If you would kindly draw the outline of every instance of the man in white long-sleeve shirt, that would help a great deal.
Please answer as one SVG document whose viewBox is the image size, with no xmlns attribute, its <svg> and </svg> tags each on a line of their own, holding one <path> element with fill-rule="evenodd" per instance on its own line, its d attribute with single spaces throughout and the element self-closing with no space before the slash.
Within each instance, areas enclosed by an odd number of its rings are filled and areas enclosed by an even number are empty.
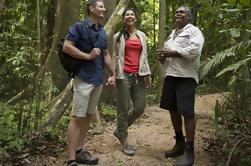
<svg viewBox="0 0 251 166">
<path fill-rule="evenodd" d="M 177 9 L 175 13 L 176 22 L 175 23 L 175 28 L 167 39 L 164 45 L 164 48 L 156 51 L 159 55 L 159 60 L 163 65 L 165 72 L 165 77 L 160 105 L 159 107 L 170 111 L 171 119 L 174 128 L 176 143 L 172 149 L 165 152 L 165 157 L 176 157 L 176 165 L 192 165 L 194 162 L 194 147 L 195 125 L 195 115 L 194 111 L 195 97 L 195 90 L 199 80 L 198 76 L 200 60 L 200 57 L 204 41 L 204 38 L 201 32 L 198 28 L 191 24 L 192 16 L 190 9 L 186 6 L 182 6 Z M 185 139 L 182 130 L 182 117 L 184 117 L 186 140 Z"/>
</svg>

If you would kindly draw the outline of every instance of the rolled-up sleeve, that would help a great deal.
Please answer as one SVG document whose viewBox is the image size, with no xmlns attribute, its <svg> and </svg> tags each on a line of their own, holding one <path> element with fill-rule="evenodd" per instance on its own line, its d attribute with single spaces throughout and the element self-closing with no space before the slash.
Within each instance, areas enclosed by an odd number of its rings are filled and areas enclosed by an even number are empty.
<svg viewBox="0 0 251 166">
<path fill-rule="evenodd" d="M 191 60 L 200 55 L 201 55 L 202 48 L 204 43 L 204 38 L 201 32 L 200 31 L 196 31 L 194 32 L 193 33 L 189 38 L 189 43 L 187 47 L 177 49 L 177 52 L 182 56 L 188 60 Z"/>
<path fill-rule="evenodd" d="M 68 29 L 68 33 L 65 38 L 66 39 L 72 41 L 74 43 L 76 43 L 79 39 L 80 35 L 79 33 L 81 32 L 79 32 L 82 26 L 80 22 L 78 22 L 76 23 L 69 27 L 71 28 Z"/>
</svg>

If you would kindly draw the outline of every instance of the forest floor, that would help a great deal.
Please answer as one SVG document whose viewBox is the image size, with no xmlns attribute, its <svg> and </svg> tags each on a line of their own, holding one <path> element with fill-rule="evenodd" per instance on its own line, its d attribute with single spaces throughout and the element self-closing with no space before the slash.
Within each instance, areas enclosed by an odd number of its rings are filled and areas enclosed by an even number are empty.
<svg viewBox="0 0 251 166">
<path fill-rule="evenodd" d="M 165 151 L 173 146 L 174 142 L 173 138 L 174 134 L 168 111 L 160 109 L 156 106 L 146 107 L 145 113 L 137 120 L 135 124 L 130 127 L 129 132 L 129 143 L 133 145 L 136 150 L 136 154 L 134 156 L 130 157 L 123 155 L 118 141 L 112 134 L 115 128 L 115 121 L 103 123 L 103 132 L 100 134 L 95 134 L 89 133 L 85 146 L 86 149 L 99 158 L 99 165 L 102 166 L 171 166 L 175 164 L 175 159 L 167 159 L 163 156 Z M 217 100 L 221 102 L 223 97 L 219 94 L 209 94 L 209 95 L 196 96 L 196 120 L 197 122 L 195 148 L 195 166 L 212 166 L 217 165 L 215 160 L 210 155 L 208 152 L 208 143 L 207 141 L 213 133 L 213 125 L 214 107 Z M 46 165 L 51 166 L 61 166 L 66 165 L 66 155 L 63 149 L 61 153 L 56 157 L 45 155 L 38 155 L 32 159 L 31 165 L 44 166 Z M 66 148 L 64 144 L 63 148 Z"/>
</svg>

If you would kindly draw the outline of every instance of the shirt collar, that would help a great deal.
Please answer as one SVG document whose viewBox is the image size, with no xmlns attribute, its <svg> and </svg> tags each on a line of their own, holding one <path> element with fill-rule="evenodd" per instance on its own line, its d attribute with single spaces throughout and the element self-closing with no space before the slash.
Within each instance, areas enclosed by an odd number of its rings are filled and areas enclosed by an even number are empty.
<svg viewBox="0 0 251 166">
<path fill-rule="evenodd" d="M 180 32 L 184 31 L 184 30 L 189 28 L 193 26 L 191 23 L 189 23 L 181 29 Z M 175 28 L 174 32 L 176 30 Z"/>
<path fill-rule="evenodd" d="M 184 27 L 183 27 L 182 31 L 189 28 L 193 26 L 191 23 L 189 23 Z"/>
<path fill-rule="evenodd" d="M 87 25 L 92 28 L 95 28 L 95 24 L 93 22 L 90 18 L 87 18 L 86 21 L 87 21 Z M 99 27 L 98 31 L 102 26 L 99 22 L 99 26 L 97 27 Z"/>
</svg>

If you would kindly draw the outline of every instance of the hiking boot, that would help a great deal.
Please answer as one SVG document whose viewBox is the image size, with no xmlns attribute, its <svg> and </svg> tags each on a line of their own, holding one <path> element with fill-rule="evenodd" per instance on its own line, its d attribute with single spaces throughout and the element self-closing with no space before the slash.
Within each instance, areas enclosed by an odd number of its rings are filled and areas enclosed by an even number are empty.
<svg viewBox="0 0 251 166">
<path fill-rule="evenodd" d="M 76 162 L 80 164 L 83 164 L 94 165 L 98 164 L 99 159 L 91 155 L 88 151 L 82 150 L 82 151 L 76 154 Z"/>
<path fill-rule="evenodd" d="M 180 138 L 173 137 L 176 139 L 176 143 L 173 148 L 174 149 L 169 150 L 165 152 L 165 157 L 167 158 L 172 157 L 176 157 L 183 154 L 185 149 L 185 141 L 184 137 Z"/>
<path fill-rule="evenodd" d="M 133 146 L 132 146 L 128 144 L 124 144 L 126 145 L 122 145 L 122 150 L 123 154 L 127 155 L 128 156 L 133 156 L 135 154 L 135 150 L 134 150 Z"/>
<path fill-rule="evenodd" d="M 180 156 L 176 158 L 176 166 L 192 166 L 194 162 L 194 147 L 190 146 L 191 145 L 186 145 L 186 147 L 183 155 Z"/>
</svg>

